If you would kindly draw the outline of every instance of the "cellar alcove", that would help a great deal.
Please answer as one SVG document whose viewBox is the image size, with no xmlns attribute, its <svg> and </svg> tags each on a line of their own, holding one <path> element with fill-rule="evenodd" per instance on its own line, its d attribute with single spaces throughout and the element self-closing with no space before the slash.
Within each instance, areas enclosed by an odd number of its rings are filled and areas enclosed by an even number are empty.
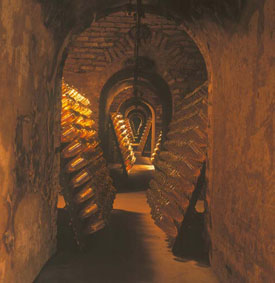
<svg viewBox="0 0 275 283">
<path fill-rule="evenodd" d="M 195 211 L 196 199 L 189 203 L 189 199 L 195 196 L 195 188 L 200 170 L 205 159 L 206 141 L 207 137 L 204 132 L 207 119 L 207 83 L 205 79 L 207 75 L 204 61 L 195 43 L 182 30 L 178 30 L 178 37 L 175 42 L 169 34 L 176 25 L 173 21 L 148 14 L 146 28 L 147 33 L 142 44 L 136 42 L 132 34 L 132 16 L 119 12 L 102 19 L 101 33 L 105 30 L 105 25 L 109 23 L 108 17 L 118 17 L 128 25 L 117 38 L 111 38 L 108 42 L 115 42 L 124 38 L 133 45 L 139 44 L 141 56 L 137 55 L 134 49 L 124 45 L 120 46 L 122 53 L 114 62 L 107 62 L 103 68 L 93 68 L 88 57 L 83 58 L 78 54 L 84 50 L 90 54 L 91 58 L 95 57 L 96 48 L 105 47 L 101 39 L 93 50 L 93 44 L 89 50 L 85 47 L 93 39 L 93 24 L 71 42 L 63 74 L 67 87 L 62 90 L 62 114 L 61 121 L 62 131 L 61 135 L 65 143 L 61 153 L 61 182 L 63 194 L 67 205 L 59 215 L 71 222 L 71 232 L 64 235 L 59 232 L 59 240 L 66 251 L 63 239 L 67 237 L 70 247 L 74 238 L 81 248 L 85 250 L 84 239 L 82 235 L 87 226 L 92 234 L 90 244 L 97 233 L 104 233 L 102 221 L 107 224 L 106 231 L 111 224 L 113 215 L 117 210 L 110 212 L 110 203 L 106 205 L 103 199 L 114 199 L 113 191 L 103 187 L 100 180 L 111 177 L 117 194 L 142 193 L 150 206 L 153 220 L 166 234 L 167 248 L 175 251 L 176 256 L 182 256 L 183 247 L 181 235 L 193 225 L 192 217 Z M 68 105 L 73 102 L 82 104 L 82 99 L 76 100 L 82 92 L 89 101 L 94 125 L 88 129 L 98 131 L 98 141 L 106 161 L 110 173 L 101 173 L 101 165 L 103 157 L 92 156 L 89 149 L 84 149 L 90 145 L 89 139 L 83 145 L 83 153 L 73 150 L 83 143 L 76 136 L 69 137 L 72 128 L 85 128 L 86 122 L 67 122 Z M 161 26 L 153 27 L 160 22 L 165 21 L 171 25 L 162 36 L 162 40 L 153 43 L 153 35 L 164 31 Z M 189 162 L 184 158 L 185 152 L 180 149 L 183 143 L 193 143 L 195 158 L 190 155 L 190 147 L 185 148 Z M 184 41 L 190 48 L 184 53 L 179 53 L 176 48 Z M 71 104 L 73 114 L 78 111 L 81 116 L 89 118 L 85 111 Z M 186 67 L 186 60 L 174 66 L 175 61 L 179 61 L 192 55 L 192 62 Z M 203 219 L 197 234 L 201 237 L 206 232 Z M 185 213 L 190 218 L 188 228 L 183 223 Z M 113 45 L 103 51 L 111 56 Z M 165 77 L 172 72 L 176 82 Z M 64 223 L 60 220 L 61 231 L 70 231 L 64 228 Z M 133 118 L 139 118 L 139 124 L 133 125 Z M 133 199 L 127 198 L 130 205 L 136 200 L 134 195 Z M 80 38 L 85 35 L 89 39 L 87 43 Z M 152 43 L 158 48 L 157 53 L 152 47 Z M 197 237 L 188 235 L 189 241 Z M 80 71 L 74 71 L 79 63 Z M 192 253 L 187 255 L 193 260 Z M 176 84 L 176 90 L 170 84 Z M 101 37 L 106 42 L 109 38 Z M 162 61 L 158 56 L 162 53 Z M 84 85 L 82 77 L 87 81 Z M 205 248 L 202 244 L 200 252 Z M 173 150 L 168 150 L 172 144 Z M 172 249 L 175 241 L 177 245 Z M 72 155 L 77 157 L 69 159 Z M 77 200 L 77 206 L 73 203 Z M 107 71 L 113 69 L 112 73 Z M 81 138 L 83 133 L 79 132 Z M 76 94 L 72 94 L 75 89 Z"/>
<path fill-rule="evenodd" d="M 216 282 L 215 273 L 220 282 L 272 282 L 274 275 L 274 226 L 273 202 L 274 184 L 273 132 L 274 104 L 274 1 L 212 0 L 203 1 L 187 0 L 156 1 L 152 0 L 135 1 L 83 0 L 54 1 L 34 0 L 2 0 L 0 12 L 1 56 L 0 77 L 1 98 L 0 139 L 0 175 L 2 187 L 0 198 L 0 282 L 33 282 L 34 278 L 41 282 L 84 282 L 98 279 L 104 282 Z M 69 186 L 78 197 L 85 184 L 79 184 L 92 174 L 98 204 L 89 199 L 89 217 L 96 211 L 103 212 L 83 221 L 92 234 L 85 253 L 57 251 L 57 226 L 72 232 L 67 247 L 73 246 L 76 227 L 69 218 L 66 225 L 57 216 L 57 196 L 64 186 L 62 179 L 63 170 L 77 164 L 64 162 L 62 153 L 66 145 L 60 145 L 60 137 L 65 131 L 60 126 L 62 76 L 67 84 L 90 101 L 93 122 L 83 119 L 91 127 L 88 132 L 79 125 L 71 132 L 81 133 L 81 139 L 99 135 L 88 148 L 97 148 L 99 166 L 88 162 L 87 172 L 75 171 Z M 150 105 L 154 109 L 156 121 L 155 137 L 149 132 L 141 158 L 150 158 L 154 168 L 146 191 L 130 191 L 118 192 L 114 203 L 114 181 L 108 172 L 110 147 L 109 138 L 104 137 L 111 117 L 118 122 L 129 112 L 130 116 L 148 117 L 145 105 Z M 185 248 L 191 246 L 192 230 L 203 236 L 203 256 L 209 256 L 210 267 L 197 265 L 198 250 L 193 256 Z M 126 111 L 105 98 L 125 88 L 129 89 L 115 98 L 132 93 L 132 97 L 144 100 L 140 106 L 126 102 Z M 132 151 L 125 139 L 125 132 L 119 129 L 128 148 L 122 150 L 125 154 L 123 179 L 139 157 Z M 166 103 L 157 99 L 158 103 L 168 107 L 164 110 L 148 98 L 151 92 L 168 95 Z M 89 111 L 81 106 L 74 106 L 76 116 L 83 110 L 89 116 Z M 105 104 L 120 110 L 114 112 L 101 108 Z M 94 198 L 93 188 L 85 187 L 89 197 Z M 202 226 L 190 228 L 190 224 L 197 221 Z M 136 41 L 139 30 L 142 35 L 137 48 Z M 96 155 L 91 151 L 80 160 Z M 102 168 L 102 175 L 93 174 L 98 168 Z M 37 278 L 43 265 L 51 259 Z M 158 150 L 153 149 L 153 143 L 159 144 Z M 67 155 L 68 161 L 76 157 Z"/>
</svg>

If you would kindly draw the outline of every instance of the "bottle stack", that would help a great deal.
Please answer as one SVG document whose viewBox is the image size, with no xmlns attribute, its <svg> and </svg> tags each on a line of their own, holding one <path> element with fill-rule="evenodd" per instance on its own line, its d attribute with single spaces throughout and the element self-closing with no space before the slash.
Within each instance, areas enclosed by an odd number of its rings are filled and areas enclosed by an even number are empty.
<svg viewBox="0 0 275 283">
<path fill-rule="evenodd" d="M 146 144 L 151 128 L 152 124 L 152 122 L 151 118 L 148 118 L 146 122 L 146 124 L 141 135 L 140 141 L 138 147 L 137 146 L 137 151 L 142 153 L 144 150 L 144 148 Z"/>
<path fill-rule="evenodd" d="M 128 118 L 125 118 L 125 124 L 129 134 L 130 142 L 133 143 L 134 143 L 134 136 L 131 125 L 130 126 L 130 122 Z"/>
<path fill-rule="evenodd" d="M 125 123 L 125 121 L 121 113 L 111 113 L 111 118 L 118 145 L 121 155 L 123 161 L 123 165 L 127 173 L 130 171 L 134 164 L 136 160 L 130 139 L 131 139 L 131 136 Z"/>
<path fill-rule="evenodd" d="M 151 208 L 151 214 L 156 224 L 166 233 L 171 244 L 173 244 L 177 236 L 185 215 L 190 205 L 190 200 L 192 197 L 201 171 L 206 158 L 207 138 L 207 104 L 208 86 L 206 82 L 198 89 L 182 98 L 182 102 L 178 105 L 174 115 L 174 119 L 170 124 L 166 139 L 162 144 L 161 150 L 159 154 L 159 140 L 157 144 L 157 148 L 152 156 L 155 172 L 153 179 L 150 182 L 150 187 L 147 192 L 147 196 L 148 202 Z"/>
<path fill-rule="evenodd" d="M 62 192 L 71 217 L 71 221 L 78 245 L 82 245 L 86 235 L 91 234 L 105 227 L 112 208 L 113 201 L 115 197 L 115 191 L 109 173 L 105 159 L 103 157 L 103 152 L 100 146 L 96 131 L 94 127 L 95 122 L 92 118 L 92 112 L 89 100 L 75 89 L 64 82 L 62 84 L 62 102 L 61 125 L 61 141 L 62 145 L 61 158 L 61 184 L 63 188 Z"/>
<path fill-rule="evenodd" d="M 161 130 L 157 140 L 154 150 L 151 156 L 151 160 L 153 163 L 155 159 L 158 154 L 159 154 L 160 150 L 161 143 L 162 137 L 162 132 Z"/>
</svg>

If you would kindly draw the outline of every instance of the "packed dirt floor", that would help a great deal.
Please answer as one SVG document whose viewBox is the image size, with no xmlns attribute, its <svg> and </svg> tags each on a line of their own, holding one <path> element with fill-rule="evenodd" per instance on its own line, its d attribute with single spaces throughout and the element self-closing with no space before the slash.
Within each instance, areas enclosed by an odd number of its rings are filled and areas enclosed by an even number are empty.
<svg viewBox="0 0 275 283">
<path fill-rule="evenodd" d="M 75 246 L 69 231 L 63 221 L 59 226 L 59 236 L 58 252 L 47 264 L 43 269 L 34 283 L 86 283 L 90 282 L 99 283 L 213 283 L 218 282 L 210 267 L 198 262 L 175 257 L 169 249 L 165 234 L 155 225 L 150 215 L 150 209 L 146 201 L 146 189 L 148 185 L 148 180 L 153 170 L 153 166 L 143 163 L 134 167 L 127 182 L 119 182 L 119 170 L 115 173 L 117 182 L 116 186 L 119 187 L 119 192 L 116 197 L 109 227 L 108 227 L 92 236 L 87 249 L 83 252 L 79 252 Z M 59 218 L 63 218 L 61 209 Z"/>
</svg>

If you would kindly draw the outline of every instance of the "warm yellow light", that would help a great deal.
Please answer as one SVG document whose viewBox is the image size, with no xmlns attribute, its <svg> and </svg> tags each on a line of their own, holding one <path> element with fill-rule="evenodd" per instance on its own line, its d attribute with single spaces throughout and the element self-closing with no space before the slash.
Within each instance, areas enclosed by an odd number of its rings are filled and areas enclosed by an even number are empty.
<svg viewBox="0 0 275 283">
<path fill-rule="evenodd" d="M 82 180 L 87 176 L 88 176 L 88 175 L 87 171 L 83 171 L 85 172 L 81 172 L 83 173 L 81 174 L 74 180 L 75 182 L 73 183 L 78 183 Z"/>
<path fill-rule="evenodd" d="M 81 146 L 81 145 L 78 141 L 77 143 L 68 148 L 69 152 L 70 152 L 77 148 Z"/>
<path fill-rule="evenodd" d="M 73 162 L 71 163 L 71 167 L 73 167 L 73 168 L 78 165 L 83 161 L 84 161 L 84 158 L 80 157 L 78 158 Z"/>
</svg>

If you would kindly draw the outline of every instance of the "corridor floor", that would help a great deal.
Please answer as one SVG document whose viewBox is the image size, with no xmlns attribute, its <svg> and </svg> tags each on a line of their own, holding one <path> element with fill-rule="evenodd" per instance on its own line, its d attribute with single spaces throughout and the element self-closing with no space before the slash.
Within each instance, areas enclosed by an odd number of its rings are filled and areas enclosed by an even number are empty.
<svg viewBox="0 0 275 283">
<path fill-rule="evenodd" d="M 164 234 L 158 227 L 154 225 L 149 213 L 149 208 L 146 202 L 145 191 L 131 192 L 118 194 L 114 204 L 114 208 L 110 223 L 110 227 L 92 237 L 89 249 L 83 253 L 72 251 L 59 251 L 55 257 L 48 262 L 34 283 L 85 283 L 89 282 L 102 283 L 141 283 L 145 282 L 164 283 L 215 283 L 217 282 L 209 267 L 199 265 L 194 261 L 179 262 L 168 249 Z"/>
</svg>

